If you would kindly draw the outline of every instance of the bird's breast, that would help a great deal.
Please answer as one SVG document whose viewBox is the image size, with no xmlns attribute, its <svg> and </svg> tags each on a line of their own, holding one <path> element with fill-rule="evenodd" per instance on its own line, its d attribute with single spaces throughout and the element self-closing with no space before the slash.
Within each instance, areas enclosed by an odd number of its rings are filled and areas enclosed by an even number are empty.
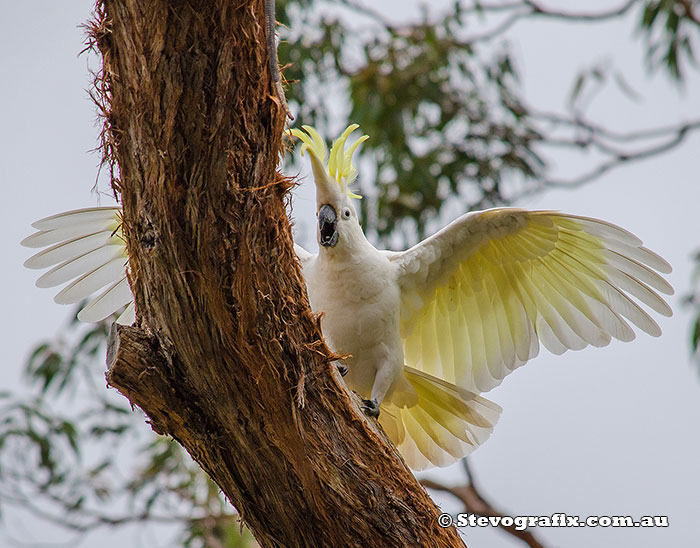
<svg viewBox="0 0 700 548">
<path fill-rule="evenodd" d="M 374 260 L 346 262 L 336 261 L 318 262 L 312 272 L 306 273 L 308 290 L 313 311 L 317 313 L 323 313 L 322 326 L 324 336 L 336 352 L 350 354 L 358 358 L 371 352 L 379 345 L 393 344 L 396 339 L 400 345 L 398 330 L 400 295 L 393 265 L 381 256 Z"/>
</svg>

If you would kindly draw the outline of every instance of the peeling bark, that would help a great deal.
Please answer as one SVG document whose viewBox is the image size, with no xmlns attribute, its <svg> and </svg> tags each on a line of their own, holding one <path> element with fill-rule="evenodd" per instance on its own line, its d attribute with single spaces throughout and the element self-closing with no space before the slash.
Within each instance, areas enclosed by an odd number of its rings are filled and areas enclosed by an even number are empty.
<svg viewBox="0 0 700 548">
<path fill-rule="evenodd" d="M 310 311 L 284 205 L 289 182 L 276 173 L 285 113 L 272 95 L 266 52 L 262 1 L 101 0 L 90 32 L 104 59 L 96 93 L 105 117 L 105 148 L 108 160 L 119 168 L 112 187 L 122 198 L 124 232 L 130 259 L 130 282 L 136 299 L 138 318 L 134 327 L 115 327 L 110 338 L 108 382 L 146 412 L 155 431 L 175 437 L 220 487 L 264 547 L 464 546 L 454 529 L 441 529 L 437 523 L 438 510 L 375 423 L 362 415 L 354 396 L 346 392 L 322 338 L 319 322 Z"/>
</svg>

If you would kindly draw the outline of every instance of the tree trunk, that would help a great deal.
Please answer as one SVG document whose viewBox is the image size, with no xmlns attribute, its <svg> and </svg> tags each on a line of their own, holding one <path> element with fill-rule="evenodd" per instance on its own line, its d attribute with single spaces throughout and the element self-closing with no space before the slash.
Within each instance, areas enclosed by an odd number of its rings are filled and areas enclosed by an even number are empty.
<svg viewBox="0 0 700 548">
<path fill-rule="evenodd" d="M 463 546 L 454 529 L 441 529 L 436 521 L 439 512 L 372 419 L 365 418 L 332 366 L 333 357 L 323 342 L 319 323 L 310 311 L 284 205 L 289 182 L 276 173 L 285 114 L 272 95 L 265 47 L 263 1 L 101 0 L 91 33 L 103 57 L 103 69 L 97 80 L 97 96 L 105 115 L 104 143 L 107 162 L 119 168 L 112 185 L 123 201 L 124 231 L 130 259 L 130 280 L 137 304 L 138 318 L 135 327 L 115 328 L 110 339 L 108 382 L 148 414 L 154 431 L 176 438 L 225 493 L 263 547 L 350 547 Z"/>
</svg>

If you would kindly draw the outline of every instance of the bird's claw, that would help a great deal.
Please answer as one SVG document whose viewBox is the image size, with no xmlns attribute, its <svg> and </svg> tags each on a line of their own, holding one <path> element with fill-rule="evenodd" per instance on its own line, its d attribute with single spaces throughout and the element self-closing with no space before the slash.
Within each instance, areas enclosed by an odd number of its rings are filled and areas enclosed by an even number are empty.
<svg viewBox="0 0 700 548">
<path fill-rule="evenodd" d="M 380 408 L 378 403 L 376 399 L 363 399 L 361 408 L 365 413 L 367 415 L 371 417 L 378 418 L 380 413 Z"/>
<path fill-rule="evenodd" d="M 339 361 L 336 361 L 335 364 L 338 371 L 341 375 L 343 377 L 345 377 L 349 371 L 349 370 L 348 366 L 343 363 Z"/>
</svg>

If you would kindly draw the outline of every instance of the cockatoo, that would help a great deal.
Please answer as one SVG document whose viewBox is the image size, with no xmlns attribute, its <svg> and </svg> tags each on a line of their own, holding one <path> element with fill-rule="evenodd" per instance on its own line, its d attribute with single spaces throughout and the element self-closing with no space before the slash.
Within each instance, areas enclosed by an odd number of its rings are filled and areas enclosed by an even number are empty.
<svg viewBox="0 0 700 548">
<path fill-rule="evenodd" d="M 538 354 L 540 342 L 555 355 L 592 345 L 602 348 L 614 338 L 629 342 L 636 336 L 628 321 L 653 336 L 661 335 L 660 327 L 634 299 L 666 317 L 673 313 L 659 293 L 672 296 L 674 290 L 658 273 L 671 273 L 671 267 L 630 232 L 601 220 L 555 212 L 499 208 L 465 214 L 434 235 L 404 252 L 378 250 L 366 239 L 359 222 L 350 187 L 356 177 L 352 154 L 368 136 L 362 136 L 346 149 L 347 138 L 358 126 L 350 125 L 334 143 L 329 153 L 325 142 L 311 126 L 290 130 L 310 157 L 316 189 L 319 253 L 314 255 L 295 244 L 313 311 L 320 314 L 324 338 L 333 351 L 347 356 L 346 386 L 363 397 L 365 413 L 375 416 L 411 468 L 418 471 L 432 466 L 447 466 L 469 454 L 489 437 L 502 408 L 479 395 L 499 385 L 505 376 Z M 106 286 L 77 316 L 84 321 L 99 321 L 126 306 L 116 322 L 128 324 L 134 321 L 133 298 L 126 279 L 127 261 L 118 206 L 70 211 L 33 223 L 39 231 L 21 242 L 27 247 L 50 247 L 27 260 L 27 268 L 54 267 L 36 281 L 43 288 L 71 281 L 56 297 L 58 303 L 76 303 Z"/>
</svg>

